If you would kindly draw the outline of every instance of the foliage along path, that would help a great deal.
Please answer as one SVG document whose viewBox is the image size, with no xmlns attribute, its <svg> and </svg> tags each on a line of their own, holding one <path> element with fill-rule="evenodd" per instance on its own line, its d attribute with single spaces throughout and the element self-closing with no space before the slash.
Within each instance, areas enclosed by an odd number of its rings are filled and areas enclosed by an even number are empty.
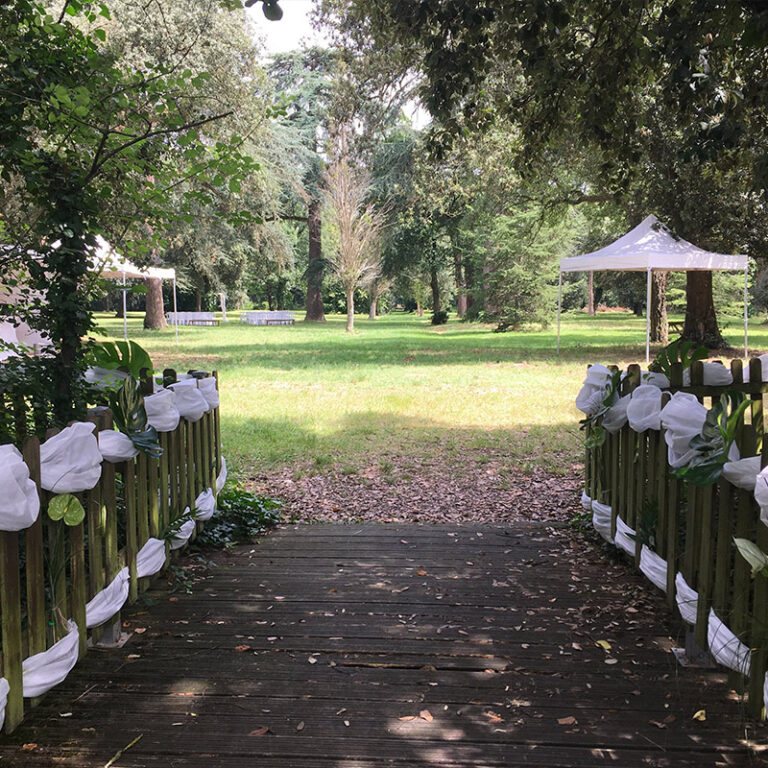
<svg viewBox="0 0 768 768">
<path fill-rule="evenodd" d="M 662 601 L 624 563 L 607 561 L 595 547 L 569 529 L 523 522 L 505 526 L 332 525 L 286 526 L 260 542 L 216 557 L 216 567 L 205 568 L 190 595 L 151 593 L 158 602 L 148 608 L 135 607 L 125 623 L 134 636 L 123 650 L 89 654 L 68 680 L 46 698 L 14 734 L 0 742 L 0 764 L 7 766 L 94 766 L 147 767 L 374 768 L 544 766 L 548 768 L 608 765 L 622 768 L 766 765 L 759 753 L 750 752 L 740 738 L 762 739 L 766 728 L 745 723 L 722 674 L 675 667 Z"/>
</svg>

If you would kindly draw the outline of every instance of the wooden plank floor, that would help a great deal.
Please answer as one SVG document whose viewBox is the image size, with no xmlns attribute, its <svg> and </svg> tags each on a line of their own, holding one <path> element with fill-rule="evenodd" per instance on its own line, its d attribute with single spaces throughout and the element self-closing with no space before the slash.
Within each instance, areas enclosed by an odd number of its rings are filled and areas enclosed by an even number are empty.
<svg viewBox="0 0 768 768">
<path fill-rule="evenodd" d="M 572 532 L 553 532 L 540 525 L 430 527 L 367 525 L 285 527 L 259 543 L 222 556 L 189 596 L 150 592 L 155 604 L 135 608 L 126 616 L 134 637 L 121 651 L 92 651 L 64 683 L 48 695 L 15 733 L 0 740 L 0 766 L 105 766 L 120 749 L 132 744 L 112 765 L 122 767 L 395 768 L 441 766 L 446 768 L 615 766 L 619 768 L 737 766 L 766 765 L 760 752 L 751 751 L 743 740 L 764 741 L 765 729 L 749 723 L 721 674 L 676 668 L 669 646 L 668 614 L 660 598 L 626 565 L 611 562 Z M 707 710 L 704 723 L 692 717 L 700 708 Z"/>
</svg>

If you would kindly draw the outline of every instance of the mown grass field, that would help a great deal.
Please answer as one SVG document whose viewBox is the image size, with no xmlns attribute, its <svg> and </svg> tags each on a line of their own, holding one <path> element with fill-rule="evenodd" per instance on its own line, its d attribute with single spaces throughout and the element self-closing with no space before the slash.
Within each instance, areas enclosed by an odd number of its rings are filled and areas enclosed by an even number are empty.
<svg viewBox="0 0 768 768">
<path fill-rule="evenodd" d="M 427 319 L 396 313 L 373 321 L 357 318 L 355 335 L 345 334 L 343 316 L 331 316 L 325 325 L 298 323 L 290 327 L 258 327 L 241 324 L 236 313 L 230 313 L 230 322 L 217 327 L 182 327 L 176 344 L 173 327 L 157 333 L 142 330 L 140 314 L 129 318 L 129 336 L 149 350 L 156 367 L 217 369 L 220 374 L 223 438 L 229 462 L 241 475 L 292 468 L 296 474 L 331 471 L 352 475 L 374 462 L 385 473 L 392 462 L 407 467 L 409 457 L 464 457 L 482 466 L 486 454 L 502 452 L 511 472 L 542 468 L 555 474 L 568 472 L 581 456 L 578 414 L 573 404 L 588 362 L 613 362 L 623 365 L 644 360 L 644 321 L 627 314 L 608 313 L 592 318 L 577 313 L 563 317 L 560 358 L 555 355 L 555 328 L 525 333 L 493 333 L 489 326 L 454 322 L 433 328 Z M 122 321 L 100 314 L 97 321 L 110 338 L 122 336 Z M 750 348 L 768 349 L 768 327 L 754 323 Z M 723 323 L 726 336 L 736 346 L 742 338 L 738 320 Z"/>
</svg>

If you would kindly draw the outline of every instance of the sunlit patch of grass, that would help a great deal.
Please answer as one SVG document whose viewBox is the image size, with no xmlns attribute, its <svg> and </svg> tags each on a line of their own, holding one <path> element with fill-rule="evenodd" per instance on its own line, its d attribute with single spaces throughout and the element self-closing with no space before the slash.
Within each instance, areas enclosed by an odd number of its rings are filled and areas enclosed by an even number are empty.
<svg viewBox="0 0 768 768">
<path fill-rule="evenodd" d="M 383 475 L 396 477 L 392 467 L 407 467 L 411 457 L 477 458 L 479 462 L 498 461 L 501 472 L 540 468 L 563 474 L 582 458 L 583 435 L 577 430 L 580 416 L 573 404 L 589 362 L 625 364 L 644 361 L 645 319 L 614 313 L 591 318 L 578 313 L 563 317 L 560 358 L 555 355 L 555 329 L 495 334 L 489 326 L 451 322 L 435 331 L 427 319 L 398 313 L 377 319 L 357 318 L 357 334 L 346 335 L 342 316 L 330 316 L 327 324 L 259 327 L 242 325 L 231 312 L 232 321 L 217 327 L 183 327 L 176 344 L 172 327 L 161 332 L 144 331 L 139 314 L 129 317 L 129 335 L 148 349 L 157 368 L 217 368 L 220 376 L 224 449 L 232 466 L 250 476 L 287 467 L 297 473 L 358 472 L 373 463 Z M 768 328 L 757 319 L 751 330 L 751 347 L 768 348 Z M 121 337 L 122 321 L 101 314 L 97 319 L 112 338 Z M 738 345 L 738 326 L 733 323 L 732 342 Z"/>
</svg>

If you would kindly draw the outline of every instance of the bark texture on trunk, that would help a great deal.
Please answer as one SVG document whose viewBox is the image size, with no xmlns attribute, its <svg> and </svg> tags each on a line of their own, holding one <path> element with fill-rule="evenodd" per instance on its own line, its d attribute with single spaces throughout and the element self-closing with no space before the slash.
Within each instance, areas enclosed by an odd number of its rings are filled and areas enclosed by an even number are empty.
<svg viewBox="0 0 768 768">
<path fill-rule="evenodd" d="M 588 300 L 587 307 L 588 315 L 595 316 L 596 312 L 595 309 L 594 286 L 594 274 L 591 270 L 588 274 Z"/>
<path fill-rule="evenodd" d="M 162 280 L 159 278 L 146 278 L 145 282 L 147 290 L 146 297 L 146 310 L 143 325 L 145 329 L 159 330 L 165 328 L 167 324 L 165 317 L 162 290 Z"/>
<path fill-rule="evenodd" d="M 346 331 L 351 334 L 354 330 L 354 313 L 355 309 L 354 300 L 354 289 L 346 291 L 347 305 L 347 316 Z"/>
<path fill-rule="evenodd" d="M 650 320 L 650 341 L 655 343 L 668 344 L 669 340 L 667 317 L 666 292 L 669 272 L 665 271 L 654 271 L 652 274 Z"/>
<path fill-rule="evenodd" d="M 464 272 L 465 288 L 466 292 L 465 297 L 465 314 L 473 309 L 474 303 L 475 302 L 474 295 L 475 282 L 474 275 L 474 267 L 471 259 L 464 263 Z"/>
<path fill-rule="evenodd" d="M 308 227 L 309 255 L 308 277 L 305 308 L 306 306 L 305 322 L 325 322 L 322 297 L 322 282 L 323 276 L 320 262 L 322 258 L 321 231 L 321 205 L 319 200 L 309 203 L 307 223 Z"/>
<path fill-rule="evenodd" d="M 466 314 L 467 308 L 466 283 L 463 262 L 463 257 L 460 250 L 454 249 L 454 263 L 455 277 L 457 288 L 457 315 L 460 319 Z"/>
<path fill-rule="evenodd" d="M 423 309 L 422 305 L 418 300 L 416 303 L 417 307 L 416 309 L 418 318 L 419 317 L 423 317 Z"/>
<path fill-rule="evenodd" d="M 378 298 L 371 298 L 370 302 L 369 311 L 369 319 L 374 320 L 377 316 L 377 304 Z"/>
<path fill-rule="evenodd" d="M 686 294 L 687 303 L 684 328 L 682 338 L 705 346 L 711 349 L 723 348 L 727 345 L 720 332 L 713 301 L 712 290 L 712 273 L 708 271 L 689 271 L 687 275 Z"/>
<path fill-rule="evenodd" d="M 202 309 L 202 290 L 198 287 L 196 290 L 196 310 L 194 311 L 200 312 Z"/>
<path fill-rule="evenodd" d="M 433 313 L 438 313 L 441 309 L 441 300 L 439 283 L 437 269 L 433 267 L 430 271 L 430 285 L 432 294 L 433 308 Z"/>
</svg>

